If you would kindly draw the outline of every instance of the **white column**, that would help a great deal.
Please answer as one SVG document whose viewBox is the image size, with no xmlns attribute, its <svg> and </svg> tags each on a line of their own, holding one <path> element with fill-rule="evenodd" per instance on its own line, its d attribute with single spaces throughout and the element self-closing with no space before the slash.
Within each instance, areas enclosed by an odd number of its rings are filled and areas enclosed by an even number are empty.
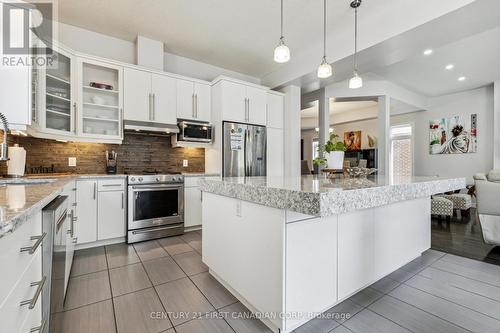
<svg viewBox="0 0 500 333">
<path fill-rule="evenodd" d="M 377 144 L 378 152 L 378 166 L 379 174 L 384 175 L 388 175 L 389 171 L 390 137 L 389 139 L 390 131 L 390 96 L 386 95 L 378 97 L 378 119 L 379 123 L 378 138 L 378 146 Z"/>
<path fill-rule="evenodd" d="M 301 119 L 300 115 L 301 107 L 301 94 L 300 87 L 291 85 L 285 87 L 281 90 L 285 95 L 284 133 L 284 142 L 285 146 L 284 153 L 284 173 L 285 177 L 300 177 L 301 173 L 300 163 L 301 163 L 300 149 L 301 139 Z"/>
<path fill-rule="evenodd" d="M 328 99 L 325 95 L 325 90 L 324 88 L 319 91 L 318 97 L 319 121 L 319 141 L 320 145 L 324 144 L 328 141 L 329 137 L 330 118 L 329 111 L 329 106 Z"/>
<path fill-rule="evenodd" d="M 494 81 L 494 114 L 493 118 L 494 126 L 494 154 L 493 158 L 494 164 L 494 169 L 500 169 L 500 81 Z"/>
</svg>

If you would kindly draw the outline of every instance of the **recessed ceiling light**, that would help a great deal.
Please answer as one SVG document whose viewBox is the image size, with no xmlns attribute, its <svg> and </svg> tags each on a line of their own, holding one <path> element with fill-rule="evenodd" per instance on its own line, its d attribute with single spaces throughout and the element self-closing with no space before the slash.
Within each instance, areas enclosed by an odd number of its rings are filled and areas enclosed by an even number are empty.
<svg viewBox="0 0 500 333">
<path fill-rule="evenodd" d="M 458 81 L 465 81 L 466 79 L 466 77 L 464 76 L 462 76 L 458 78 Z"/>
<path fill-rule="evenodd" d="M 453 64 L 450 64 L 446 65 L 445 69 L 448 70 L 450 70 L 454 68 L 454 65 Z"/>
<path fill-rule="evenodd" d="M 428 49 L 424 51 L 424 55 L 426 55 L 427 56 L 432 54 L 433 52 L 433 50 L 432 49 Z"/>
</svg>

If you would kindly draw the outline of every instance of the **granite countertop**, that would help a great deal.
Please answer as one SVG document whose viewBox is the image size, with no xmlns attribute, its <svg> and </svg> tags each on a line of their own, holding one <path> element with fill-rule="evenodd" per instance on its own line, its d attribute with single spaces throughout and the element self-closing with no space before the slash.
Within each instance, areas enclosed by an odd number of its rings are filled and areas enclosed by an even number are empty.
<svg viewBox="0 0 500 333">
<path fill-rule="evenodd" d="M 381 206 L 401 201 L 431 196 L 435 194 L 465 188 L 466 184 L 466 178 L 410 177 L 399 177 L 394 179 L 384 176 L 372 176 L 364 179 L 360 178 L 351 178 L 329 179 L 323 177 L 309 176 L 302 176 L 297 178 L 253 177 L 243 177 L 208 179 L 200 180 L 199 184 L 202 191 L 238 199 L 281 209 L 285 209 L 313 216 L 326 216 L 345 213 L 352 211 Z"/>
<path fill-rule="evenodd" d="M 58 177 L 44 177 L 24 178 L 19 180 L 5 179 L 0 179 L 0 237 L 1 237 L 16 229 L 21 224 L 31 217 L 35 213 L 42 209 L 62 192 L 64 186 L 69 182 L 75 179 L 75 177 L 67 176 L 60 176 Z M 28 183 L 38 178 L 41 183 Z M 25 184 L 11 184 L 14 182 L 25 182 Z M 44 182 L 46 179 L 50 182 Z"/>
</svg>

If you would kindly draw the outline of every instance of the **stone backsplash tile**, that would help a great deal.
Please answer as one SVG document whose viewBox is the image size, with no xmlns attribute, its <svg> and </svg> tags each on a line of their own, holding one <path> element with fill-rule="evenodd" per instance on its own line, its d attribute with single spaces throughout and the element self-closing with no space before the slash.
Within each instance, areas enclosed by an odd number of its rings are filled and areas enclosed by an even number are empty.
<svg viewBox="0 0 500 333">
<path fill-rule="evenodd" d="M 30 137 L 9 136 L 9 146 L 17 143 L 27 150 L 26 169 L 27 173 L 32 173 L 33 168 L 54 166 L 54 173 L 73 173 L 80 174 L 105 173 L 105 150 L 117 152 L 118 168 L 117 173 L 141 173 L 146 170 L 151 171 L 155 170 L 161 173 L 188 172 L 204 172 L 205 152 L 203 148 L 172 148 L 169 137 L 150 136 L 134 134 L 126 134 L 122 145 L 112 144 L 86 143 L 78 142 L 61 142 Z M 68 157 L 77 157 L 77 167 L 68 167 Z M 0 163 L 0 174 L 7 174 L 6 163 Z M 184 159 L 188 159 L 189 167 L 181 167 Z"/>
</svg>

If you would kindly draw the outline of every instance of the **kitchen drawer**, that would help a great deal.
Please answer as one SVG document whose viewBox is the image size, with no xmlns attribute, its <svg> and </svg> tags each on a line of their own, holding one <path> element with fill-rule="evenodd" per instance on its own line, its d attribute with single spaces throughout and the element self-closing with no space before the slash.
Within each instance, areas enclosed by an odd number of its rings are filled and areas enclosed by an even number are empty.
<svg viewBox="0 0 500 333">
<path fill-rule="evenodd" d="M 20 333 L 28 333 L 32 332 L 37 333 L 48 333 L 48 318 L 42 318 L 41 301 L 39 301 L 34 309 L 29 312 L 22 326 Z M 46 326 L 42 332 L 42 325 Z"/>
<path fill-rule="evenodd" d="M 123 179 L 104 179 L 102 180 L 98 180 L 98 191 L 102 192 L 103 191 L 121 191 L 125 190 L 125 180 Z"/>
<path fill-rule="evenodd" d="M 42 295 L 40 294 L 37 299 L 34 308 L 29 309 L 29 304 L 21 306 L 21 302 L 26 301 L 34 300 L 39 286 L 34 283 L 40 283 L 42 279 L 42 255 L 41 251 L 37 251 L 31 259 L 32 259 L 25 272 L 21 275 L 19 280 L 12 291 L 1 305 L 0 308 L 0 321 L 2 328 L 2 332 L 19 332 L 28 315 L 34 315 L 39 318 L 41 315 L 41 311 Z M 47 288 L 50 281 L 46 280 L 43 287 Z"/>
<path fill-rule="evenodd" d="M 41 254 L 41 246 L 39 246 L 34 254 L 19 251 L 23 247 L 31 247 L 38 241 L 29 239 L 33 236 L 38 236 L 42 235 L 42 217 L 41 212 L 39 212 L 21 224 L 12 234 L 8 234 L 3 236 L 0 242 L 0 267 L 4 268 L 1 273 L 0 294 L 0 306 L 3 304 L 8 295 L 12 290 L 17 282 L 33 259 L 35 255 Z M 45 243 L 48 238 L 44 238 Z"/>
<path fill-rule="evenodd" d="M 189 187 L 198 187 L 198 182 L 202 179 L 221 178 L 217 176 L 191 176 L 189 177 L 185 177 L 184 180 L 184 185 L 186 188 Z"/>
</svg>

